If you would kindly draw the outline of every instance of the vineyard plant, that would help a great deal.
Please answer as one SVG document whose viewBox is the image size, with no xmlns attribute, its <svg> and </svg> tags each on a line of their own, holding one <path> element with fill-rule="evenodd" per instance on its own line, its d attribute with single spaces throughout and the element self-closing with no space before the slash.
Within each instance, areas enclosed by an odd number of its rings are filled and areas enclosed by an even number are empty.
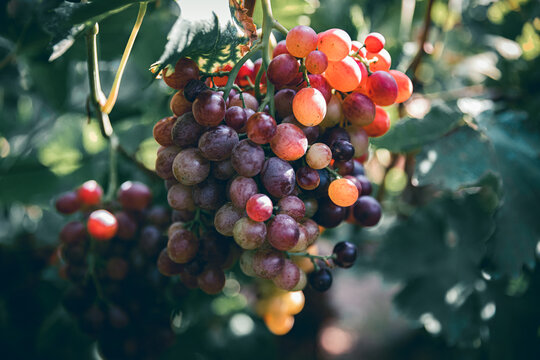
<svg viewBox="0 0 540 360">
<path fill-rule="evenodd" d="M 152 0 L 5 0 L 0 6 L 0 345 L 4 359 L 203 359 L 540 360 L 540 93 L 540 3 L 532 0 Z"/>
</svg>

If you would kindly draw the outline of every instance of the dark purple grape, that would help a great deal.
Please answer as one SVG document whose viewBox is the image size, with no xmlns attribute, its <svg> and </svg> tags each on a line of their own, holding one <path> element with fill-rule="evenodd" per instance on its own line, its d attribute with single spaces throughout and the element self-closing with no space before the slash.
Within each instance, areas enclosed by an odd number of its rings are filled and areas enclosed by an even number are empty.
<svg viewBox="0 0 540 360">
<path fill-rule="evenodd" d="M 193 146 L 197 145 L 199 139 L 205 129 L 205 127 L 198 124 L 193 115 L 193 113 L 189 112 L 179 117 L 174 124 L 171 132 L 172 136 L 173 143 L 178 146 L 182 148 Z"/>
<path fill-rule="evenodd" d="M 340 140 L 350 141 L 350 137 L 346 130 L 338 126 L 339 127 L 334 127 L 326 130 L 323 137 L 323 142 L 331 148 L 332 148 L 333 145 L 335 141 Z"/>
<path fill-rule="evenodd" d="M 194 185 L 203 181 L 208 177 L 210 170 L 210 164 L 208 160 L 204 158 L 198 149 L 194 148 L 189 148 L 181 151 L 176 157 L 173 163 L 173 173 L 176 179 L 181 183 L 185 185 Z"/>
<path fill-rule="evenodd" d="M 240 209 L 245 210 L 246 204 L 250 197 L 258 193 L 258 187 L 255 181 L 251 178 L 241 176 L 237 176 L 239 177 L 234 178 L 230 184 L 228 192 L 229 193 L 229 197 L 233 205 Z"/>
<path fill-rule="evenodd" d="M 358 191 L 358 194 L 361 194 L 362 192 L 362 185 L 360 181 L 359 181 L 357 177 L 351 175 L 347 175 L 343 177 L 351 181 L 356 187 Z"/>
<path fill-rule="evenodd" d="M 287 196 L 279 200 L 278 204 L 278 214 L 285 214 L 291 217 L 296 221 L 303 219 L 306 213 L 306 208 L 304 203 L 301 199 L 296 196 Z"/>
<path fill-rule="evenodd" d="M 239 133 L 246 133 L 246 126 L 248 118 L 246 112 L 242 107 L 238 106 L 233 106 L 226 109 L 225 120 L 226 124 L 233 129 Z"/>
<path fill-rule="evenodd" d="M 186 263 L 192 260 L 195 256 L 199 248 L 199 243 L 195 236 L 190 231 L 183 229 L 178 229 L 171 233 L 167 245 L 167 252 L 170 259 L 175 262 L 181 264 Z"/>
<path fill-rule="evenodd" d="M 296 172 L 296 180 L 299 187 L 305 190 L 314 190 L 319 186 L 320 182 L 320 177 L 318 171 L 308 166 L 300 167 Z"/>
<path fill-rule="evenodd" d="M 220 234 L 214 231 L 208 231 L 203 234 L 200 239 L 200 244 L 199 255 L 207 262 L 217 266 L 221 266 L 226 260 L 228 256 L 229 246 L 229 240 Z"/>
<path fill-rule="evenodd" d="M 330 271 L 326 268 L 321 268 L 315 271 L 314 271 L 308 275 L 308 281 L 312 288 L 320 292 L 324 292 L 330 288 L 332 284 L 332 276 Z"/>
<path fill-rule="evenodd" d="M 248 118 L 246 129 L 247 134 L 249 139 L 255 143 L 260 145 L 268 143 L 272 137 L 276 134 L 277 129 L 277 125 L 273 117 L 266 113 L 262 112 L 257 112 Z"/>
<path fill-rule="evenodd" d="M 279 119 L 283 119 L 293 114 L 292 105 L 293 100 L 296 93 L 293 89 L 282 89 L 277 92 L 274 97 L 274 100 L 276 112 Z"/>
<path fill-rule="evenodd" d="M 279 214 L 270 220 L 267 226 L 267 240 L 273 247 L 279 250 L 287 251 L 293 248 L 297 244 L 300 234 L 298 226 L 295 220 L 288 215 L 283 214 Z"/>
<path fill-rule="evenodd" d="M 194 219 L 195 215 L 193 211 L 185 210 L 173 210 L 171 217 L 172 222 L 186 222 L 190 221 Z"/>
<path fill-rule="evenodd" d="M 361 196 L 353 206 L 353 211 L 354 217 L 361 225 L 366 226 L 372 226 L 376 225 L 379 221 L 382 214 L 382 210 L 380 205 L 378 201 L 374 198 L 370 196 Z"/>
<path fill-rule="evenodd" d="M 193 189 L 193 199 L 196 206 L 202 209 L 207 210 L 216 210 L 224 203 L 226 199 L 225 194 L 225 185 L 222 183 L 212 178 L 210 178 L 205 181 L 201 183 L 196 185 Z"/>
<path fill-rule="evenodd" d="M 63 214 L 71 214 L 75 212 L 80 209 L 81 203 L 78 197 L 76 192 L 72 191 L 73 192 L 68 192 L 63 194 L 59 196 L 55 203 L 55 208 L 56 206 L 57 211 Z"/>
<path fill-rule="evenodd" d="M 128 262 L 124 259 L 120 257 L 113 257 L 107 260 L 106 267 L 106 271 L 109 278 L 113 280 L 119 281 L 125 279 L 129 270 L 129 266 Z"/>
<path fill-rule="evenodd" d="M 361 162 L 357 160 L 355 160 L 354 163 L 354 168 L 352 173 L 350 174 L 354 176 L 361 175 L 365 175 L 365 171 L 363 166 Z"/>
<path fill-rule="evenodd" d="M 116 212 L 114 215 L 117 221 L 118 225 L 118 229 L 116 235 L 119 239 L 127 240 L 132 239 L 135 235 L 137 231 L 137 224 L 134 218 L 124 211 Z"/>
<path fill-rule="evenodd" d="M 281 198 L 291 194 L 295 187 L 295 172 L 291 165 L 287 162 L 276 157 L 272 157 L 265 161 L 261 173 L 261 181 L 268 192 L 273 196 L 277 198 Z"/>
<path fill-rule="evenodd" d="M 222 269 L 214 265 L 207 267 L 202 273 L 198 275 L 197 279 L 198 285 L 202 291 L 208 294 L 213 295 L 218 294 L 223 288 L 225 284 L 225 275 Z"/>
<path fill-rule="evenodd" d="M 372 185 L 368 178 L 362 175 L 357 175 L 356 177 L 359 182 L 360 182 L 362 190 L 360 196 L 364 196 L 369 195 L 372 193 Z"/>
<path fill-rule="evenodd" d="M 293 81 L 296 77 L 299 71 L 299 64 L 295 57 L 289 54 L 281 54 L 272 59 L 268 66 L 267 73 L 267 77 L 273 84 L 278 85 L 285 85 Z"/>
<path fill-rule="evenodd" d="M 122 183 L 117 193 L 117 198 L 123 208 L 127 210 L 132 210 L 141 211 L 147 207 L 150 203 L 152 199 L 152 193 L 149 187 L 141 182 L 131 181 L 127 181 Z"/>
<path fill-rule="evenodd" d="M 67 244 L 63 247 L 62 256 L 64 260 L 70 264 L 77 264 L 82 265 L 86 263 L 87 250 L 85 245 L 81 243 L 70 244 L 68 246 Z"/>
<path fill-rule="evenodd" d="M 260 173 L 265 160 L 264 150 L 258 145 L 246 139 L 244 139 L 238 143 L 232 151 L 231 162 L 233 167 L 239 175 L 247 177 L 252 177 Z"/>
<path fill-rule="evenodd" d="M 346 161 L 351 160 L 354 154 L 354 148 L 350 142 L 342 139 L 337 139 L 334 143 L 331 148 L 332 152 L 332 156 L 334 160 L 339 161 Z M 354 166 L 353 169 L 354 171 Z"/>
<path fill-rule="evenodd" d="M 70 244 L 81 243 L 86 239 L 87 235 L 86 229 L 83 223 L 79 221 L 73 221 L 68 223 L 64 226 L 60 232 L 59 236 L 62 243 L 66 244 Z"/>
<path fill-rule="evenodd" d="M 284 263 L 284 256 L 282 252 L 276 250 L 270 249 L 260 249 L 254 253 L 252 261 L 252 265 L 253 273 L 257 276 L 261 278 L 267 279 L 271 279 L 279 274 L 283 267 Z"/>
<path fill-rule="evenodd" d="M 139 237 L 139 246 L 146 256 L 153 256 L 158 252 L 162 245 L 162 238 L 160 230 L 156 227 L 152 225 L 148 225 L 141 229 L 141 233 Z"/>
<path fill-rule="evenodd" d="M 206 262 L 200 258 L 196 258 L 184 265 L 184 271 L 189 274 L 193 276 L 196 276 L 200 274 L 204 269 L 206 265 Z"/>
<path fill-rule="evenodd" d="M 341 222 L 345 220 L 347 215 L 347 208 L 336 206 L 328 197 L 323 199 L 319 200 L 319 205 L 318 210 L 313 219 L 320 225 L 326 228 L 332 228 L 338 226 Z"/>
<path fill-rule="evenodd" d="M 239 140 L 238 134 L 231 127 L 224 125 L 220 125 L 210 129 L 204 133 L 199 140 L 198 145 L 199 149 L 204 157 L 212 161 L 221 161 L 229 158 L 234 147 L 238 144 Z"/>
<path fill-rule="evenodd" d="M 208 88 L 203 81 L 198 80 L 194 79 L 191 79 L 186 85 L 183 92 L 186 99 L 191 102 L 194 102 L 195 100 L 199 95 L 202 91 L 208 90 Z"/>
<path fill-rule="evenodd" d="M 160 227 L 165 225 L 169 222 L 170 216 L 169 212 L 166 207 L 158 205 L 155 205 L 150 208 L 147 213 L 147 218 L 148 222 L 156 226 Z"/>
<path fill-rule="evenodd" d="M 222 161 L 213 163 L 212 166 L 211 173 L 214 178 L 221 180 L 227 180 L 234 176 L 236 172 L 235 171 L 232 165 L 232 163 L 230 159 L 229 159 Z"/>
<path fill-rule="evenodd" d="M 315 198 L 319 198 L 324 197 L 328 195 L 328 190 L 331 180 L 329 174 L 325 169 L 322 169 L 317 171 L 319 175 L 320 182 L 319 180 L 319 185 L 315 190 L 307 192 L 309 194 L 315 197 Z"/>
<path fill-rule="evenodd" d="M 351 174 L 354 168 L 354 160 L 351 159 L 347 161 L 336 161 L 333 166 L 341 176 L 349 175 Z"/>
<path fill-rule="evenodd" d="M 347 241 L 343 241 L 338 243 L 334 247 L 333 251 L 334 259 L 334 263 L 338 266 L 344 268 L 349 268 L 353 266 L 357 257 L 357 247 L 352 243 Z"/>
<path fill-rule="evenodd" d="M 225 117 L 226 106 L 225 101 L 219 93 L 209 90 L 203 90 L 197 97 L 193 103 L 193 115 L 195 119 L 200 125 L 213 127 L 218 125 Z"/>
</svg>

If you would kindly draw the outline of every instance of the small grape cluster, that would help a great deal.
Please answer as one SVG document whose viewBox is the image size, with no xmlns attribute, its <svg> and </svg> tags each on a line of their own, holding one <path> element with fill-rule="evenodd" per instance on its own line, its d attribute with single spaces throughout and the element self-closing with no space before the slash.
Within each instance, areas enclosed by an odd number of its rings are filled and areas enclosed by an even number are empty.
<svg viewBox="0 0 540 360">
<path fill-rule="evenodd" d="M 308 26 L 297 26 L 289 31 L 286 40 L 277 44 L 266 70 L 261 59 L 243 63 L 231 89 L 228 76 L 233 67 L 229 64 L 216 68 L 216 73 L 204 74 L 190 58 L 181 58 L 174 67 L 163 70 L 164 83 L 179 91 L 171 98 L 170 107 L 174 115 L 161 120 L 154 125 L 153 136 L 161 146 L 157 152 L 156 173 L 165 180 L 169 205 L 173 208 L 175 221 L 168 230 L 169 240 L 158 261 L 159 270 L 166 275 L 178 274 L 189 287 L 198 287 L 210 294 L 218 293 L 226 283 L 223 269 L 232 264 L 241 249 L 240 266 L 246 275 L 272 280 L 277 287 L 289 291 L 299 291 L 309 282 L 313 288 L 325 292 L 333 281 L 328 266 L 350 267 L 356 258 L 356 246 L 348 242 L 339 243 L 330 256 L 311 255 L 305 251 L 319 238 L 320 228 L 333 228 L 346 220 L 365 226 L 375 226 L 381 218 L 381 206 L 371 195 L 371 184 L 365 176 L 362 163 L 368 156 L 369 136 L 382 136 L 390 126 L 388 114 L 382 107 L 407 100 L 412 92 L 412 84 L 405 74 L 395 71 L 389 72 L 390 61 L 382 35 L 374 33 L 367 36 L 363 45 L 354 41 L 342 30 L 333 29 L 317 34 Z M 314 264 L 315 271 L 308 277 L 292 259 L 307 256 Z"/>
<path fill-rule="evenodd" d="M 80 211 L 80 219 L 68 222 L 60 232 L 60 244 L 57 252 L 60 263 L 60 274 L 71 283 L 63 299 L 64 307 L 76 318 L 81 329 L 97 340 L 99 350 L 105 358 L 123 358 L 146 359 L 155 357 L 157 349 L 165 349 L 174 342 L 174 335 L 170 328 L 168 307 L 164 305 L 164 292 L 169 280 L 159 274 L 155 267 L 155 262 L 159 252 L 166 242 L 165 230 L 170 223 L 170 210 L 161 206 L 151 206 L 152 193 L 146 185 L 136 182 L 124 182 L 117 192 L 117 202 L 103 203 L 103 190 L 95 180 L 85 182 L 75 191 L 68 192 L 58 197 L 55 204 L 57 211 L 63 214 L 74 214 Z"/>
</svg>

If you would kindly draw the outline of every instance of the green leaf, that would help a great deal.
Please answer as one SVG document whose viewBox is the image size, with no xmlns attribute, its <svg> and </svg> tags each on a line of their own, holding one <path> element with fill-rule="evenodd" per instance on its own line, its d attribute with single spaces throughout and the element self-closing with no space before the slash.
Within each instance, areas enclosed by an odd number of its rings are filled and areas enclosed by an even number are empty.
<svg viewBox="0 0 540 360">
<path fill-rule="evenodd" d="M 204 4 L 204 10 L 201 9 L 201 4 L 195 1 L 177 2 L 181 9 L 180 16 L 173 26 L 168 36 L 169 40 L 162 55 L 157 63 L 156 73 L 167 65 L 174 66 L 181 57 L 188 57 L 199 62 L 201 69 L 207 72 L 214 70 L 216 65 L 235 61 L 239 59 L 238 45 L 246 43 L 243 31 L 234 16 L 233 11 L 226 0 L 206 0 Z"/>
<path fill-rule="evenodd" d="M 394 124 L 387 134 L 382 137 L 371 140 L 372 144 L 379 148 L 385 148 L 393 152 L 407 152 L 413 150 L 418 149 L 427 143 L 435 140 L 446 134 L 458 126 L 462 118 L 462 114 L 458 109 L 455 103 L 450 104 L 437 100 L 432 103 L 430 112 L 423 119 L 411 118 L 405 118 Z"/>
<path fill-rule="evenodd" d="M 497 229 L 489 241 L 490 255 L 496 270 L 501 273 L 515 276 L 521 272 L 523 265 L 527 265 L 532 268 L 535 263 L 535 249 L 539 240 L 540 224 L 538 217 L 540 210 L 540 130 L 537 122 L 530 121 L 525 114 L 512 111 L 508 111 L 498 115 L 489 111 L 481 114 L 476 118 L 481 130 L 489 139 L 494 148 L 497 159 L 498 169 L 501 175 L 503 184 L 503 203 L 496 215 Z"/>
<path fill-rule="evenodd" d="M 424 146 L 416 158 L 416 166 L 415 173 L 417 177 L 419 186 L 428 185 L 434 185 L 440 188 L 451 190 L 457 190 L 465 184 L 470 184 L 476 182 L 491 169 L 493 169 L 495 162 L 494 152 L 489 143 L 488 139 L 479 132 L 468 126 L 461 126 L 454 131 L 438 140 Z"/>
</svg>

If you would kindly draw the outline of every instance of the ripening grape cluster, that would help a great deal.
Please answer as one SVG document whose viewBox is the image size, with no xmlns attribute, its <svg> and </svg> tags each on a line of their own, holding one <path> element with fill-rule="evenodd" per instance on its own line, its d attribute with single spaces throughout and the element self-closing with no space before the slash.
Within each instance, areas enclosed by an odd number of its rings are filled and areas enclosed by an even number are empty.
<svg viewBox="0 0 540 360">
<path fill-rule="evenodd" d="M 68 192 L 58 197 L 55 204 L 58 212 L 78 218 L 67 223 L 60 232 L 60 244 L 57 252 L 60 265 L 60 274 L 70 282 L 70 287 L 64 295 L 63 303 L 65 308 L 77 321 L 81 329 L 97 341 L 100 353 L 107 359 L 143 359 L 154 358 L 158 353 L 174 343 L 174 335 L 169 326 L 170 311 L 164 304 L 164 289 L 170 281 L 158 272 L 155 265 L 156 258 L 167 240 L 164 233 L 170 221 L 170 211 L 163 206 L 151 206 L 152 194 L 146 185 L 136 182 L 124 182 L 119 189 L 116 201 L 105 205 L 102 200 L 103 190 L 95 180 L 85 182 L 75 191 Z"/>
<path fill-rule="evenodd" d="M 181 58 L 174 67 L 168 67 L 162 72 L 165 83 L 177 91 L 169 103 L 173 115 L 156 122 L 153 131 L 154 139 L 161 145 L 157 152 L 156 173 L 164 179 L 174 220 L 168 231 L 168 244 L 159 257 L 158 266 L 163 275 L 178 275 L 187 286 L 212 294 L 220 292 L 225 283 L 225 271 L 239 257 L 240 268 L 247 275 L 270 280 L 279 288 L 288 291 L 300 291 L 308 282 L 315 290 L 326 291 L 333 281 L 329 268 L 335 265 L 345 268 L 352 266 L 357 256 L 356 246 L 349 242 L 339 242 L 329 256 L 311 255 L 305 252 L 316 242 L 322 228 L 334 228 L 345 220 L 364 226 L 375 226 L 381 218 L 381 206 L 371 195 L 371 184 L 364 174 L 363 162 L 368 158 L 369 137 L 383 135 L 390 127 L 389 117 L 383 107 L 408 100 L 412 92 L 412 84 L 405 74 L 390 69 L 390 57 L 384 47 L 384 37 L 376 33 L 368 35 L 363 44 L 352 40 L 343 30 L 333 29 L 318 34 L 308 26 L 296 26 L 274 49 L 272 59 L 266 68 L 261 60 L 245 62 L 240 68 L 232 89 L 226 87 L 233 66 L 229 64 L 218 67 L 213 74 L 202 73 L 196 63 L 188 58 Z M 316 265 L 308 277 L 294 260 L 298 257 L 308 257 Z M 268 94 L 267 80 L 274 85 L 275 92 Z"/>
</svg>

